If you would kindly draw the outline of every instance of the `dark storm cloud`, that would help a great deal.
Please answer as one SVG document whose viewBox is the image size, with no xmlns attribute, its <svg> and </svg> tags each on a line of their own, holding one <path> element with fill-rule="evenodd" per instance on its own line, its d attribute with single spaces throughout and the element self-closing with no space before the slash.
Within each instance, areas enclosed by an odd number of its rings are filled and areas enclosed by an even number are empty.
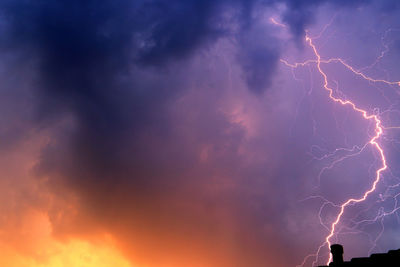
<svg viewBox="0 0 400 267">
<path fill-rule="evenodd" d="M 141 64 L 159 64 L 169 58 L 182 57 L 210 38 L 216 38 L 220 32 L 209 22 L 214 7 L 219 4 L 212 1 L 187 1 L 183 4 L 169 1 L 118 1 L 54 1 L 48 2 L 26 1 L 3 1 L 1 5 L 2 14 L 5 21 L 5 33 L 2 37 L 2 47 L 25 52 L 25 62 L 32 58 L 37 62 L 36 68 L 37 82 L 36 96 L 39 111 L 37 117 L 40 123 L 47 123 L 53 121 L 66 114 L 72 114 L 78 125 L 71 140 L 76 148 L 76 158 L 87 157 L 94 160 L 93 166 L 110 164 L 110 160 L 117 156 L 119 143 L 114 140 L 124 141 L 124 132 L 134 131 L 155 120 L 159 123 L 164 119 L 154 114 L 160 113 L 165 101 L 179 91 L 178 87 L 165 89 L 139 81 L 139 74 L 130 73 Z"/>
<path fill-rule="evenodd" d="M 202 240 L 202 232 L 222 233 L 228 236 L 232 233 L 224 229 L 225 220 L 219 219 L 220 211 L 232 209 L 234 215 L 228 217 L 230 221 L 242 223 L 238 228 L 246 234 L 232 239 L 250 243 L 247 239 L 247 234 L 259 240 L 258 232 L 249 233 L 248 222 L 243 214 L 250 199 L 258 209 L 248 211 L 252 219 L 264 211 L 256 205 L 264 198 L 263 192 L 254 197 L 253 188 L 265 188 L 264 177 L 268 172 L 262 163 L 246 164 L 239 154 L 240 145 L 245 137 L 244 129 L 233 123 L 219 112 L 220 89 L 215 86 L 206 91 L 209 99 L 192 100 L 191 106 L 183 108 L 181 117 L 169 115 L 170 108 L 185 92 L 187 76 L 192 74 L 185 71 L 186 64 L 179 65 L 201 49 L 210 47 L 221 37 L 233 35 L 237 42 L 237 57 L 249 89 L 259 95 L 269 87 L 279 56 L 280 47 L 276 40 L 252 20 L 252 5 L 255 1 L 202 0 L 174 1 L 89 0 L 49 1 L 12 0 L 0 3 L 1 30 L 0 41 L 2 55 L 9 52 L 21 55 L 14 58 L 15 72 L 27 63 L 31 64 L 27 71 L 33 76 L 30 91 L 35 116 L 28 116 L 31 124 L 52 128 L 52 141 L 43 151 L 37 168 L 40 175 L 52 177 L 48 182 L 53 191 L 62 196 L 66 187 L 77 193 L 80 199 L 81 216 L 91 217 L 92 224 L 103 222 L 106 226 L 123 225 L 120 236 L 128 236 L 133 240 L 138 236 L 155 239 L 150 241 L 168 249 L 170 235 L 178 236 L 183 229 L 202 241 L 205 248 L 213 244 L 218 251 L 218 240 Z M 350 3 L 360 4 L 366 1 L 287 1 L 288 7 L 285 19 L 296 36 L 301 35 L 308 24 L 312 22 L 314 8 L 321 3 L 331 2 L 340 5 Z M 229 6 L 239 9 L 236 19 L 240 28 L 233 34 L 225 16 Z M 73 226 L 64 226 L 66 220 L 61 216 L 51 216 L 55 231 Z M 234 191 L 209 196 L 216 188 L 225 186 Z M 202 165 L 198 158 L 199 151 L 211 158 L 211 163 Z M 211 87 L 208 75 L 197 79 L 204 81 L 199 88 Z M 272 201 L 276 197 L 271 192 L 269 199 L 273 204 L 268 210 L 279 209 L 279 204 Z M 71 124 L 56 125 L 65 118 L 71 118 Z M 251 184 L 241 177 L 255 177 Z M 265 1 L 267 7 L 279 1 Z M 266 226 L 258 222 L 253 222 L 260 229 Z M 275 223 L 279 218 L 266 219 Z M 153 236 L 155 229 L 160 236 Z M 227 179 L 215 181 L 215 177 Z M 17 104 L 19 110 L 25 105 Z M 10 101 L 17 101 L 14 95 Z"/>
<path fill-rule="evenodd" d="M 86 122 L 96 122 L 92 116 L 105 120 L 115 126 L 125 124 L 119 116 L 125 113 L 114 105 L 122 101 L 127 93 L 119 79 L 126 75 L 135 58 L 144 61 L 161 61 L 165 58 L 186 53 L 201 42 L 212 30 L 205 26 L 207 19 L 200 14 L 193 21 L 198 24 L 190 23 L 190 17 L 181 15 L 191 11 L 192 6 L 175 12 L 165 3 L 152 4 L 140 3 L 135 5 L 132 1 L 106 1 L 99 4 L 95 1 L 57 1 L 51 2 L 14 1 L 4 4 L 2 8 L 10 33 L 2 38 L 6 46 L 24 48 L 39 61 L 38 70 L 41 97 L 45 102 L 47 109 L 45 113 L 53 112 L 58 113 L 67 110 L 72 110 Z M 139 107 L 138 102 L 132 105 L 136 114 L 146 107 Z M 182 32 L 178 32 L 177 25 L 188 25 Z M 198 4 L 202 9 L 207 10 L 207 4 Z M 131 100 L 138 99 L 130 95 Z M 148 36 L 149 29 L 152 29 Z"/>
<path fill-rule="evenodd" d="M 40 120 L 56 119 L 59 113 L 72 112 L 82 126 L 100 132 L 117 132 L 124 129 L 133 122 L 144 123 L 148 121 L 155 108 L 160 108 L 167 97 L 175 94 L 180 89 L 138 88 L 143 86 L 140 82 L 123 79 L 129 76 L 133 66 L 161 65 L 170 59 L 184 58 L 203 45 L 209 44 L 230 31 L 223 23 L 222 14 L 230 4 L 241 10 L 238 19 L 251 26 L 251 7 L 254 2 L 230 1 L 130 1 L 118 0 L 116 1 L 104 1 L 100 4 L 96 1 L 54 1 L 48 2 L 26 1 L 3 1 L 0 6 L 5 29 L 1 41 L 2 47 L 24 50 L 28 56 L 38 61 L 37 71 L 39 84 Z M 278 50 L 258 44 L 241 41 L 240 59 L 250 88 L 254 91 L 263 91 L 268 85 L 268 78 L 273 71 L 278 55 Z M 324 1 L 289 1 L 289 8 L 286 18 L 295 33 L 299 35 L 312 17 L 308 9 Z"/>
<path fill-rule="evenodd" d="M 284 20 L 290 27 L 292 32 L 296 38 L 303 36 L 305 28 L 313 22 L 316 9 L 319 5 L 327 3 L 339 8 L 353 6 L 359 6 L 367 3 L 371 1 L 369 0 L 313 0 L 289 0 L 285 2 L 288 4 L 288 8 L 284 15 Z"/>
<path fill-rule="evenodd" d="M 258 25 L 253 25 L 252 27 L 248 27 L 245 31 L 238 36 L 239 43 L 238 62 L 241 64 L 245 79 L 250 90 L 257 94 L 263 93 L 270 85 L 271 79 L 279 59 L 279 47 L 276 40 L 264 29 Z"/>
<path fill-rule="evenodd" d="M 216 14 L 217 10 L 221 8 L 221 1 L 208 1 L 186 1 L 182 2 L 166 1 L 157 1 L 144 5 L 140 8 L 140 12 L 145 15 L 146 30 L 143 32 L 144 36 L 142 53 L 139 57 L 140 61 L 145 63 L 152 64 L 158 63 L 167 58 L 178 57 L 184 57 L 194 49 L 202 44 L 215 39 L 223 34 L 224 29 L 214 25 L 212 19 Z"/>
<path fill-rule="evenodd" d="M 22 53 L 24 62 L 33 62 L 35 79 L 34 98 L 37 103 L 36 122 L 43 126 L 52 125 L 64 116 L 72 116 L 74 121 L 74 129 L 69 131 L 69 135 L 62 135 L 52 149 L 46 150 L 43 156 L 42 166 L 59 166 L 53 161 L 57 158 L 50 151 L 69 155 L 70 161 L 64 157 L 61 161 L 72 162 L 68 167 L 69 173 L 78 180 L 90 179 L 94 176 L 108 180 L 109 176 L 100 174 L 112 173 L 117 169 L 125 168 L 123 161 L 128 157 L 127 140 L 144 131 L 154 131 L 165 132 L 169 121 L 163 114 L 168 101 L 172 99 L 183 89 L 179 82 L 160 73 L 166 73 L 169 69 L 164 65 L 172 59 L 183 59 L 191 54 L 194 50 L 215 40 L 227 33 L 229 29 L 222 27 L 222 19 L 223 7 L 233 4 L 240 9 L 244 7 L 243 3 L 234 1 L 118 1 L 54 1 L 48 2 L 26 1 L 3 1 L 0 6 L 3 19 L 4 34 L 1 38 L 2 50 Z M 276 58 L 269 50 L 261 51 L 265 47 L 249 48 L 243 44 L 244 67 L 250 69 L 246 75 L 250 88 L 261 92 L 267 85 L 268 78 L 264 78 L 263 73 L 271 72 Z M 153 68 L 154 77 L 144 77 L 147 69 Z M 247 11 L 243 9 L 238 20 L 244 20 Z M 141 158 L 143 151 L 136 150 L 135 156 Z M 261 55 L 265 63 L 255 59 Z"/>
</svg>

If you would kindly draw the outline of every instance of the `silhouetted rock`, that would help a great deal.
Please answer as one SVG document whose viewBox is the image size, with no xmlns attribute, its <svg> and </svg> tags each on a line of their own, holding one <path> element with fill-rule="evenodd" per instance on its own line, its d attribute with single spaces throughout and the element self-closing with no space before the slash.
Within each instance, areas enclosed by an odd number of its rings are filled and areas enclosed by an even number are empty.
<svg viewBox="0 0 400 267">
<path fill-rule="evenodd" d="M 332 254 L 332 260 L 333 258 L 332 265 L 334 266 L 338 266 L 343 263 L 343 252 L 344 254 L 343 246 L 339 244 L 333 244 L 332 246 L 331 244 L 330 250 Z"/>
<path fill-rule="evenodd" d="M 369 257 L 358 258 L 354 258 L 347 262 L 343 261 L 343 246 L 336 244 L 331 245 L 332 261 L 329 265 L 331 267 L 400 267 L 400 249 L 396 250 L 391 250 L 387 253 L 383 253 L 373 254 Z M 318 266 L 321 267 L 329 267 L 327 266 Z"/>
</svg>

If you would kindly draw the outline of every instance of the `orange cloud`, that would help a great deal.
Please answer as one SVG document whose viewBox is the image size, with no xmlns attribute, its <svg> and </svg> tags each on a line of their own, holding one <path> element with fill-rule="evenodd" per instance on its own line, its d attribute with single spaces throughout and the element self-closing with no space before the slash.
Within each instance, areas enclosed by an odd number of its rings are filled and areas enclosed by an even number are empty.
<svg viewBox="0 0 400 267">
<path fill-rule="evenodd" d="M 51 233 L 51 225 L 47 215 L 33 211 L 24 216 L 24 222 L 19 227 L 19 229 L 14 229 L 13 234 L 13 238 L 3 238 L 0 242 L 0 249 L 1 253 L 0 262 L 0 266 L 15 267 L 105 267 L 113 266 L 128 267 L 134 267 L 119 251 L 113 239 L 107 234 L 97 238 L 96 242 L 90 242 L 82 239 L 72 238 L 66 241 L 61 241 L 54 238 Z"/>
</svg>

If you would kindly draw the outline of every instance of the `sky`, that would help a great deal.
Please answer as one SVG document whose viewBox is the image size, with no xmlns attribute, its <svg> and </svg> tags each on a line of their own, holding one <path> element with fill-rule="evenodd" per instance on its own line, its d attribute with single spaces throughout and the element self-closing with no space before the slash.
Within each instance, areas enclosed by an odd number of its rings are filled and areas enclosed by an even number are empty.
<svg viewBox="0 0 400 267">
<path fill-rule="evenodd" d="M 310 267 L 329 262 L 329 244 L 339 243 L 344 246 L 345 260 L 400 248 L 400 70 L 400 3 L 396 0 L 188 0 L 108 0 L 100 1 L 58 0 L 52 1 L 0 0 L 0 266 L 17 267 L 189 267 Z"/>
</svg>

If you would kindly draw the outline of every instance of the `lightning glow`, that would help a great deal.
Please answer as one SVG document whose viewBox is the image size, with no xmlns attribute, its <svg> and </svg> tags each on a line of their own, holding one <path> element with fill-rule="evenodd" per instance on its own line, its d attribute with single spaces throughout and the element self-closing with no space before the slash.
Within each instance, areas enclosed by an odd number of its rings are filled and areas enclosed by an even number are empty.
<svg viewBox="0 0 400 267">
<path fill-rule="evenodd" d="M 362 202 L 366 200 L 370 194 L 374 192 L 382 176 L 382 172 L 388 168 L 385 155 L 383 148 L 378 141 L 383 134 L 385 129 L 398 128 L 396 127 L 383 127 L 378 114 L 369 114 L 367 110 L 361 108 L 353 101 L 334 96 L 334 89 L 329 86 L 328 75 L 322 68 L 322 64 L 336 63 L 340 63 L 348 70 L 365 80 L 371 83 L 381 83 L 393 86 L 393 85 L 400 86 L 400 81 L 390 81 L 382 79 L 376 79 L 371 77 L 356 69 L 340 58 L 322 59 L 321 55 L 312 40 L 320 37 L 321 33 L 316 37 L 312 38 L 306 32 L 305 41 L 313 52 L 315 59 L 310 59 L 303 62 L 291 63 L 283 59 L 279 60 L 284 64 L 292 69 L 312 64 L 315 64 L 317 69 L 323 80 L 323 87 L 328 93 L 330 100 L 344 106 L 350 106 L 353 111 L 360 114 L 364 120 L 372 121 L 374 125 L 374 134 L 364 146 L 360 147 L 353 147 L 354 153 L 336 160 L 329 166 L 322 169 L 318 178 L 320 177 L 322 172 L 349 157 L 360 154 L 368 145 L 372 146 L 377 150 L 382 165 L 376 171 L 374 181 L 367 191 L 364 192 L 360 198 L 350 198 L 338 205 L 328 201 L 326 199 L 319 212 L 320 218 L 322 209 L 328 204 L 339 208 L 339 212 L 331 224 L 327 226 L 320 220 L 321 224 L 328 230 L 328 235 L 324 238 L 324 243 L 320 245 L 316 253 L 306 256 L 300 266 L 304 266 L 309 257 L 316 257 L 313 266 L 315 265 L 321 249 L 326 245 L 330 248 L 332 236 L 334 236 L 337 226 L 340 222 L 347 206 Z M 389 214 L 393 214 L 397 208 L 388 213 L 384 212 L 378 215 L 374 221 L 380 219 Z M 389 48 L 385 45 L 385 49 L 378 58 L 374 64 L 382 58 Z M 330 254 L 327 264 L 333 259 Z M 323 32 L 333 22 L 331 21 L 324 29 Z M 382 234 L 382 230 L 378 237 Z"/>
<path fill-rule="evenodd" d="M 310 37 L 306 36 L 306 42 L 309 44 L 317 58 L 317 68 L 319 72 L 323 77 L 324 81 L 324 89 L 328 91 L 330 99 L 342 105 L 350 105 L 355 112 L 361 113 L 364 119 L 369 120 L 373 120 L 375 123 L 375 134 L 369 142 L 371 145 L 375 146 L 379 153 L 382 163 L 382 167 L 377 170 L 375 179 L 370 189 L 365 192 L 361 198 L 351 198 L 349 199 L 341 205 L 339 214 L 337 216 L 335 221 L 331 225 L 331 229 L 329 234 L 325 240 L 329 247 L 331 245 L 330 238 L 334 235 L 335 229 L 341 218 L 343 214 L 346 207 L 351 204 L 364 201 L 368 196 L 371 193 L 375 191 L 377 185 L 381 178 L 381 172 L 387 169 L 386 160 L 383 149 L 377 141 L 382 134 L 383 130 L 381 126 L 381 122 L 376 114 L 368 115 L 367 111 L 360 108 L 356 106 L 356 104 L 349 100 L 344 100 L 337 98 L 333 96 L 333 89 L 329 87 L 327 74 L 322 70 L 321 65 L 321 57 L 312 41 Z M 392 83 L 384 80 L 375 80 L 368 77 L 356 71 L 350 66 L 346 64 L 340 59 L 340 62 L 357 74 L 370 81 L 377 82 L 382 82 L 390 84 Z M 327 265 L 331 260 L 332 256 L 330 255 Z"/>
</svg>

